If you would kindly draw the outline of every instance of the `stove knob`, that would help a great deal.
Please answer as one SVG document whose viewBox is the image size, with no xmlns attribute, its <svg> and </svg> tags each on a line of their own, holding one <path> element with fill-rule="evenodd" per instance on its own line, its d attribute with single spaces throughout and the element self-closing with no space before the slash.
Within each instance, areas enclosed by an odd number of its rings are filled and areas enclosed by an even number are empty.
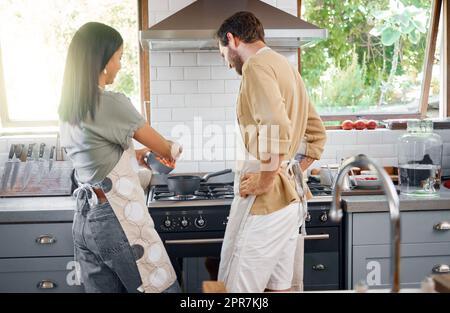
<svg viewBox="0 0 450 313">
<path fill-rule="evenodd" d="M 306 218 L 305 219 L 306 222 L 310 222 L 311 220 L 311 215 L 308 211 Z"/>
<path fill-rule="evenodd" d="M 168 217 L 164 222 L 164 226 L 167 228 L 170 228 L 172 224 L 171 219 L 170 221 Z"/>
<path fill-rule="evenodd" d="M 201 217 L 199 217 L 199 218 L 195 220 L 195 223 L 196 227 L 201 228 L 205 227 L 206 223 L 206 221 Z"/>
<path fill-rule="evenodd" d="M 320 216 L 320 220 L 325 223 L 326 221 L 327 223 L 328 217 L 328 216 L 326 212 L 325 212 Z"/>
<path fill-rule="evenodd" d="M 188 222 L 184 217 L 181 222 L 181 226 L 184 228 L 188 226 L 189 223 Z"/>
</svg>

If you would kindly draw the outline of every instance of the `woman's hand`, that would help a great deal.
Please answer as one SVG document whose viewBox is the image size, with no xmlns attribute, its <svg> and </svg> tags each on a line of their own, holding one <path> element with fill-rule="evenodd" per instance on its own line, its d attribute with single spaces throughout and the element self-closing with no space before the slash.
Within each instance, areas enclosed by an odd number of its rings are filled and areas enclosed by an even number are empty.
<svg viewBox="0 0 450 313">
<path fill-rule="evenodd" d="M 145 160 L 146 154 L 151 151 L 149 148 L 142 148 L 144 149 L 139 149 L 135 150 L 136 154 L 136 158 L 138 162 L 138 164 L 146 167 L 149 168 L 149 167 Z"/>
<path fill-rule="evenodd" d="M 260 173 L 247 173 L 241 178 L 240 187 L 240 196 L 245 198 L 250 195 L 254 195 L 256 196 L 261 195 L 267 192 L 272 189 L 273 185 L 273 181 L 264 182 L 261 180 Z"/>
</svg>

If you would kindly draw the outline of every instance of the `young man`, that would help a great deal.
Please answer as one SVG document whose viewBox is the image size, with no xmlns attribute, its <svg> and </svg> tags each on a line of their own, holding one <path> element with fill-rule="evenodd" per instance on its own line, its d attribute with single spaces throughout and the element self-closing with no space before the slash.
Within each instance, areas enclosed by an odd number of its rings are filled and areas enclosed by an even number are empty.
<svg viewBox="0 0 450 313">
<path fill-rule="evenodd" d="M 315 160 L 320 158 L 326 139 L 325 129 L 321 120 L 309 100 L 301 77 L 296 68 L 292 66 L 286 58 L 265 45 L 263 25 L 251 12 L 238 12 L 223 22 L 216 35 L 219 41 L 220 52 L 230 67 L 235 69 L 242 78 L 236 111 L 241 133 L 242 145 L 245 156 L 237 165 L 235 184 L 236 191 L 230 214 L 223 245 L 218 279 L 225 282 L 228 292 L 262 292 L 266 290 L 280 291 L 289 290 L 292 282 L 299 227 L 303 223 L 306 203 L 302 195 L 305 191 L 302 182 L 296 181 L 289 165 L 298 152 L 306 156 L 299 165 L 302 171 L 306 170 Z"/>
</svg>

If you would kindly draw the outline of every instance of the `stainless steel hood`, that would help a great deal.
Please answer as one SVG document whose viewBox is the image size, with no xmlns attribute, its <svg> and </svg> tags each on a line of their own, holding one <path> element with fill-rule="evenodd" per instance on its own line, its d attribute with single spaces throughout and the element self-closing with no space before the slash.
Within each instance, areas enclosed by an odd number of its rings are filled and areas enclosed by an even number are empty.
<svg viewBox="0 0 450 313">
<path fill-rule="evenodd" d="M 327 37 L 327 31 L 272 6 L 258 0 L 198 0 L 148 29 L 140 32 L 141 43 L 145 49 L 162 51 L 185 50 L 205 50 L 218 49 L 217 42 L 214 38 L 215 33 L 225 19 L 239 11 L 249 11 L 255 14 L 264 26 L 266 42 L 270 47 L 290 49 L 297 48 Z"/>
</svg>

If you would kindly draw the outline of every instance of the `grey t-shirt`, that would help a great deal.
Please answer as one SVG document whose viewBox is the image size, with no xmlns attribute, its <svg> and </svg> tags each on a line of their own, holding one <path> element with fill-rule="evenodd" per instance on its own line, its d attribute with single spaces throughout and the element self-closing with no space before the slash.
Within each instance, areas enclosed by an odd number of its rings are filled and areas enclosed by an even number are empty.
<svg viewBox="0 0 450 313">
<path fill-rule="evenodd" d="M 97 107 L 94 122 L 89 115 L 79 126 L 73 126 L 66 122 L 61 122 L 60 127 L 61 145 L 66 148 L 67 154 L 69 158 L 73 163 L 78 178 L 81 182 L 93 184 L 101 182 L 111 171 L 121 158 L 123 151 L 128 149 L 132 139 L 136 130 L 142 127 L 146 122 L 142 115 L 136 110 L 129 99 L 124 94 L 108 91 L 102 91 L 100 97 L 99 106 Z"/>
</svg>

